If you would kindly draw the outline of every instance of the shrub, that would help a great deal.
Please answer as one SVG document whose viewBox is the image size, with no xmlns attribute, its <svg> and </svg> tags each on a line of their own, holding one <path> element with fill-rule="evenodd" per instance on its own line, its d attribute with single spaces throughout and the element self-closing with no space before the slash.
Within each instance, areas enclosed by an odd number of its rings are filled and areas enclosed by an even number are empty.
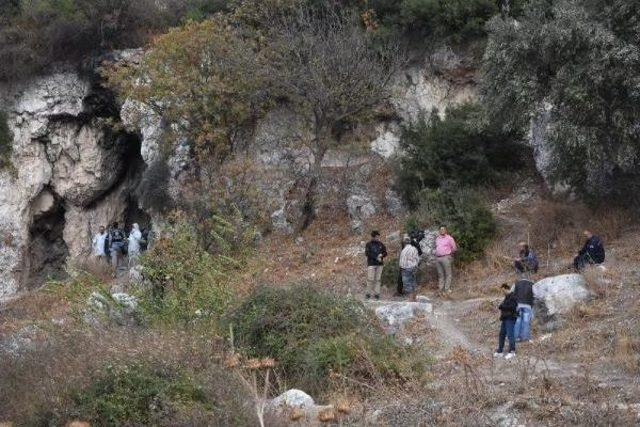
<svg viewBox="0 0 640 427">
<path fill-rule="evenodd" d="M 186 322 L 202 317 L 215 318 L 222 313 L 230 301 L 232 293 L 228 285 L 229 279 L 227 275 L 237 265 L 222 245 L 219 252 L 215 254 L 205 251 L 200 244 L 200 237 L 193 226 L 181 219 L 173 225 L 167 228 L 155 242 L 151 249 L 140 258 L 144 276 L 149 284 L 141 291 L 142 306 L 144 311 L 152 320 L 173 322 L 174 321 Z M 221 246 L 226 236 L 220 234 Z"/>
<path fill-rule="evenodd" d="M 450 183 L 446 183 L 442 188 L 435 190 L 425 190 L 420 193 L 420 205 L 414 214 L 418 223 L 433 225 L 446 225 L 450 233 L 455 238 L 459 248 L 456 260 L 463 262 L 472 260 L 483 254 L 484 250 L 496 233 L 497 225 L 493 215 L 477 192 L 467 188 L 459 188 Z"/>
<path fill-rule="evenodd" d="M 99 425 L 143 424 L 148 425 L 157 423 L 170 410 L 172 405 L 197 404 L 205 405 L 206 397 L 201 387 L 191 378 L 182 372 L 167 368 L 152 367 L 141 364 L 119 366 L 109 366 L 94 379 L 89 387 L 74 395 L 75 410 L 80 418 Z"/>
<path fill-rule="evenodd" d="M 228 316 L 228 321 L 233 327 L 235 342 L 239 349 L 250 357 L 274 357 L 278 362 L 278 368 L 289 386 L 299 387 L 310 393 L 326 391 L 329 373 L 333 372 L 363 381 L 369 381 L 373 378 L 393 379 L 407 375 L 410 368 L 402 360 L 402 353 L 393 341 L 385 337 L 376 319 L 357 301 L 322 293 L 306 286 L 299 285 L 288 289 L 277 289 L 265 287 L 258 289 Z"/>
<path fill-rule="evenodd" d="M 505 133 L 485 121 L 478 106 L 471 104 L 448 110 L 445 120 L 440 118 L 435 110 L 428 121 L 421 121 L 417 125 L 405 129 L 401 143 L 405 154 L 400 158 L 397 170 L 399 190 L 411 208 L 416 208 L 420 202 L 419 197 L 421 191 L 426 188 L 438 188 L 446 181 L 453 181 L 462 186 L 474 186 L 496 183 L 502 172 L 518 169 L 523 166 L 526 151 L 522 145 L 518 143 L 520 135 L 516 133 Z"/>
<path fill-rule="evenodd" d="M 8 168 L 11 164 L 11 156 L 13 140 L 13 135 L 8 125 L 7 120 L 7 115 L 4 111 L 0 110 L 0 169 Z"/>
</svg>

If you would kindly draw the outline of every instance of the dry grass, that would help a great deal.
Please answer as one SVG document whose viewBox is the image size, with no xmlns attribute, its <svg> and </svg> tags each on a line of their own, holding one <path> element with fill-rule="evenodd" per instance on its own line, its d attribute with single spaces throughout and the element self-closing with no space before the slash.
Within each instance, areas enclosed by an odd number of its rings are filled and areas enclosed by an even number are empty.
<svg viewBox="0 0 640 427">
<path fill-rule="evenodd" d="M 106 365 L 129 364 L 133 362 L 142 362 L 154 365 L 171 366 L 196 372 L 201 384 L 218 396 L 222 402 L 236 405 L 240 402 L 249 402 L 242 389 L 231 373 L 226 374 L 221 364 L 223 344 L 221 340 L 190 330 L 157 331 L 105 327 L 96 329 L 77 324 L 65 324 L 59 328 L 48 331 L 46 342 L 42 342 L 30 351 L 24 351 L 19 358 L 3 357 L 0 361 L 0 382 L 4 386 L 0 390 L 0 411 L 7 419 L 29 420 L 31 416 L 55 410 L 62 414 L 70 404 L 70 391 L 79 391 L 90 384 L 95 374 L 102 371 Z M 232 407 L 223 409 L 231 411 Z"/>
</svg>

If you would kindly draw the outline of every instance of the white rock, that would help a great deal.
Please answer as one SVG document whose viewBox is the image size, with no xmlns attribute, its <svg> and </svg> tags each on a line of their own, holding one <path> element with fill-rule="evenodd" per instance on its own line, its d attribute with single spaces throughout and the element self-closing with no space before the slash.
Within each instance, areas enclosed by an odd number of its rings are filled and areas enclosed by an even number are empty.
<svg viewBox="0 0 640 427">
<path fill-rule="evenodd" d="M 390 124 L 382 124 L 377 126 L 376 130 L 378 134 L 377 138 L 371 142 L 371 150 L 375 153 L 387 159 L 395 155 L 399 149 L 400 143 L 401 130 L 397 123 L 392 123 Z"/>
<path fill-rule="evenodd" d="M 273 399 L 268 403 L 268 407 L 272 410 L 278 411 L 279 410 L 286 410 L 287 408 L 310 409 L 315 407 L 314 399 L 303 391 L 296 389 L 290 389 Z"/>
<path fill-rule="evenodd" d="M 566 274 L 562 275 L 546 278 L 537 282 L 533 285 L 533 291 L 536 302 L 536 316 L 544 321 L 553 320 L 556 316 L 568 313 L 576 304 L 586 301 L 591 297 L 590 293 L 586 287 L 586 283 L 584 277 L 579 274 Z"/>
<path fill-rule="evenodd" d="M 408 321 L 418 316 L 427 314 L 432 312 L 433 308 L 431 304 L 427 302 L 401 301 L 367 301 L 364 305 L 374 308 L 375 313 L 387 330 L 387 333 L 394 334 Z"/>
</svg>

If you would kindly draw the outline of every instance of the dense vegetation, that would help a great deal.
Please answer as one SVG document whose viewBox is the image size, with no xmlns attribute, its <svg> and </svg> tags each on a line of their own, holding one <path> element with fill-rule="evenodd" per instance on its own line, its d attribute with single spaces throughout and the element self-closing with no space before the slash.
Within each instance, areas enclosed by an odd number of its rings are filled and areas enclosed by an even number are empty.
<svg viewBox="0 0 640 427">
<path fill-rule="evenodd" d="M 456 238 L 460 248 L 457 259 L 461 261 L 468 261 L 481 256 L 496 231 L 496 223 L 483 198 L 479 196 L 478 190 L 499 184 L 511 172 L 516 171 L 524 166 L 527 151 L 521 142 L 522 135 L 516 132 L 506 132 L 485 117 L 481 108 L 476 105 L 471 104 L 447 110 L 444 119 L 435 110 L 429 118 L 405 129 L 401 143 L 403 154 L 398 161 L 396 172 L 398 179 L 398 188 L 413 212 L 408 221 L 408 229 L 413 229 L 446 225 Z"/>
<path fill-rule="evenodd" d="M 177 24 L 182 20 L 202 18 L 209 13 L 225 9 L 227 1 L 183 0 L 172 0 L 161 2 L 149 0 L 0 0 L 0 63 L 4 64 L 0 69 L 0 80 L 23 78 L 40 71 L 54 63 L 62 61 L 80 61 L 88 57 L 114 49 L 140 46 L 153 34 Z"/>
<path fill-rule="evenodd" d="M 260 288 L 251 295 L 229 316 L 228 321 L 233 330 L 235 342 L 240 350 L 253 357 L 264 357 L 277 355 L 280 371 L 290 386 L 321 394 L 333 380 L 339 381 L 346 379 L 361 381 L 365 383 L 382 380 L 391 381 L 416 376 L 419 367 L 411 361 L 409 350 L 401 349 L 392 338 L 385 336 L 376 318 L 360 302 L 342 297 L 325 294 L 307 286 L 299 285 L 288 289 Z"/>
<path fill-rule="evenodd" d="M 640 132 L 638 126 L 640 99 L 640 6 L 639 2 L 594 0 L 579 2 L 564 0 L 536 0 L 530 2 L 519 22 L 494 18 L 489 25 L 489 39 L 484 60 L 483 98 L 490 114 L 507 127 L 522 130 L 527 128 L 530 118 L 542 109 L 550 109 L 552 124 L 549 137 L 553 150 L 553 179 L 557 182 L 566 182 L 592 200 L 613 199 L 626 205 L 637 199 L 639 181 L 637 171 L 640 164 Z"/>
</svg>

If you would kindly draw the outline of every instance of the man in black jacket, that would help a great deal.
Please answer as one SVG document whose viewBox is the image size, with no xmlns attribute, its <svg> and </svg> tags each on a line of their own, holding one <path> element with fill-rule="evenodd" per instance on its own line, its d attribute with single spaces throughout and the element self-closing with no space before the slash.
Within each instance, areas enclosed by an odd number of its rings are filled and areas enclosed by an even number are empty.
<svg viewBox="0 0 640 427">
<path fill-rule="evenodd" d="M 372 291 L 376 299 L 379 299 L 380 294 L 382 270 L 383 270 L 384 259 L 387 255 L 387 251 L 385 246 L 379 239 L 380 233 L 374 229 L 371 234 L 371 240 L 366 244 L 365 253 L 367 260 L 367 282 L 366 297 L 368 300 L 371 296 Z"/>
<path fill-rule="evenodd" d="M 517 313 L 518 317 L 515 323 L 515 333 L 516 341 L 530 341 L 530 324 L 532 317 L 532 309 L 534 297 L 533 292 L 533 282 L 529 280 L 523 279 L 515 283 L 513 292 L 516 298 L 517 306 Z"/>
<path fill-rule="evenodd" d="M 515 356 L 516 345 L 514 331 L 515 324 L 517 317 L 517 302 L 516 295 L 510 291 L 510 287 L 506 283 L 501 286 L 505 296 L 503 302 L 498 306 L 501 313 L 500 319 L 501 325 L 499 336 L 498 348 L 494 354 L 494 357 L 502 357 L 505 343 L 505 338 L 508 337 L 509 343 L 509 352 L 505 357 L 505 359 L 510 359 Z"/>
<path fill-rule="evenodd" d="M 583 233 L 587 240 L 582 248 L 574 260 L 574 267 L 576 271 L 580 271 L 588 264 L 600 264 L 604 262 L 605 258 L 605 250 L 601 239 L 588 230 L 585 230 Z"/>
</svg>

